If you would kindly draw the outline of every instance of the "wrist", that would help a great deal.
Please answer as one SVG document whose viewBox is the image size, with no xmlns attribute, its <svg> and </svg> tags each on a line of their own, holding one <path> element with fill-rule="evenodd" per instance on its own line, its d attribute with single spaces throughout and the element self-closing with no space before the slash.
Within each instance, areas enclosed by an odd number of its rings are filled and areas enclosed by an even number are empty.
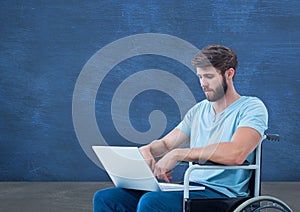
<svg viewBox="0 0 300 212">
<path fill-rule="evenodd" d="M 175 160 L 178 162 L 185 161 L 185 157 L 187 153 L 186 152 L 187 149 L 183 148 L 178 148 L 176 149 L 175 149 L 171 152 L 173 152 L 174 161 Z"/>
<path fill-rule="evenodd" d="M 198 149 L 190 148 L 184 148 L 182 149 L 181 150 L 180 156 L 181 161 L 192 162 L 198 160 L 199 160 L 199 156 L 197 150 Z"/>
</svg>

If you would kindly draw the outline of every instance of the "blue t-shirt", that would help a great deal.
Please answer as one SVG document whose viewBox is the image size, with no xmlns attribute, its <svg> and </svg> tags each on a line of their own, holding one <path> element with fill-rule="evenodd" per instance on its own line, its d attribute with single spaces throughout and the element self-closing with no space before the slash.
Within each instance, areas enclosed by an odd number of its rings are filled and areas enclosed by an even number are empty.
<svg viewBox="0 0 300 212">
<path fill-rule="evenodd" d="M 231 141 L 233 135 L 238 127 L 249 127 L 254 129 L 259 132 L 262 136 L 267 128 L 268 122 L 268 112 L 262 101 L 255 97 L 249 97 L 243 96 L 227 107 L 223 112 L 216 114 L 215 113 L 211 102 L 204 100 L 198 103 L 188 111 L 184 118 L 177 127 L 180 130 L 190 137 L 190 147 L 192 148 L 203 147 L 212 144 Z M 220 192 L 230 197 L 243 196 L 249 195 L 248 186 L 251 175 L 251 171 L 247 170 L 194 170 L 191 174 L 190 181 L 203 184 Z M 247 158 L 247 162 L 254 163 L 254 151 Z"/>
</svg>

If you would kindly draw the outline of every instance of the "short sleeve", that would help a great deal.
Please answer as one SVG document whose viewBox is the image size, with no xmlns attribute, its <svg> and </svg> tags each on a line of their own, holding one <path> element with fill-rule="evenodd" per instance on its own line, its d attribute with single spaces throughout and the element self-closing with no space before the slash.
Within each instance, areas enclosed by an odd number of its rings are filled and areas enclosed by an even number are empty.
<svg viewBox="0 0 300 212">
<path fill-rule="evenodd" d="M 199 103 L 197 104 L 190 109 L 186 114 L 183 119 L 176 127 L 178 129 L 183 132 L 188 136 L 190 137 L 191 135 L 191 131 L 192 125 L 195 115 L 195 114 L 197 110 L 198 105 L 199 107 Z"/>
<path fill-rule="evenodd" d="M 242 112 L 240 116 L 240 120 L 239 123 L 237 127 L 249 127 L 254 129 L 260 133 L 262 137 L 263 136 L 268 127 L 268 112 L 265 106 L 261 100 L 255 97 L 253 97 L 246 103 Z"/>
</svg>

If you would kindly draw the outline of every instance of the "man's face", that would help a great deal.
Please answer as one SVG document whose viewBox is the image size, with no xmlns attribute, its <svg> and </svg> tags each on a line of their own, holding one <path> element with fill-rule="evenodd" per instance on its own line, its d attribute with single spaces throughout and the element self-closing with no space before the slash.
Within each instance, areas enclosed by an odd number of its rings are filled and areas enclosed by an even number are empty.
<svg viewBox="0 0 300 212">
<path fill-rule="evenodd" d="M 197 68 L 197 74 L 199 78 L 201 86 L 205 94 L 208 101 L 213 102 L 214 102 L 222 98 L 226 94 L 227 88 L 227 84 L 225 78 L 213 67 L 207 67 L 205 68 Z"/>
</svg>

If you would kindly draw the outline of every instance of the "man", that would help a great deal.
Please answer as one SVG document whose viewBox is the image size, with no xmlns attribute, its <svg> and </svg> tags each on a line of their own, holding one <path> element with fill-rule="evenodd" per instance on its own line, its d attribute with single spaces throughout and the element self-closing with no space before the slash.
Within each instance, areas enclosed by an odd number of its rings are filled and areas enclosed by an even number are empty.
<svg viewBox="0 0 300 212">
<path fill-rule="evenodd" d="M 264 132 L 267 128 L 268 116 L 265 106 L 257 97 L 239 96 L 234 87 L 234 78 L 238 63 L 236 53 L 225 46 L 211 45 L 202 49 L 195 57 L 192 62 L 197 71 L 201 86 L 206 96 L 206 100 L 201 101 L 189 110 L 179 125 L 164 137 L 140 148 L 142 154 L 157 178 L 164 179 L 166 183 L 170 181 L 172 169 L 178 161 L 186 161 L 191 162 L 196 161 L 203 162 L 207 160 L 226 165 L 240 165 L 246 160 L 251 163 L 255 160 L 253 151 L 262 139 Z M 94 197 L 94 211 L 182 211 L 183 192 L 149 192 L 115 188 L 110 188 L 96 193 Z M 210 198 L 248 196 L 248 184 L 251 173 L 247 170 L 199 170 L 193 172 L 190 178 L 191 182 L 205 186 L 205 191 L 192 191 L 190 195 L 193 198 Z"/>
</svg>

